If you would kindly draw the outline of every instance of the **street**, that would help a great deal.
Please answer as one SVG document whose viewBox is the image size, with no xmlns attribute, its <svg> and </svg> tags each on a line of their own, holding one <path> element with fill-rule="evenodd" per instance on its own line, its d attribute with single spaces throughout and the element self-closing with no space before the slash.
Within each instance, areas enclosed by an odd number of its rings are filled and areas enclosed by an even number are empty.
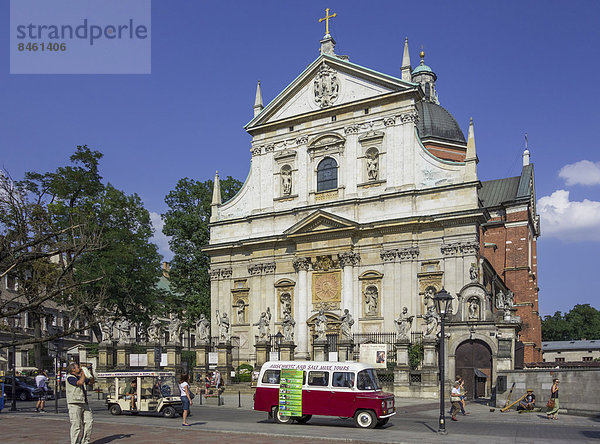
<svg viewBox="0 0 600 444">
<path fill-rule="evenodd" d="M 537 443 L 600 442 L 600 418 L 593 418 L 561 415 L 558 421 L 548 421 L 543 413 L 518 414 L 513 411 L 502 413 L 497 409 L 492 413 L 487 405 L 469 404 L 470 416 L 459 416 L 459 422 L 453 422 L 447 417 L 448 436 L 437 435 L 438 404 L 430 401 L 398 399 L 398 412 L 383 429 L 361 430 L 355 428 L 352 420 L 326 417 L 313 417 L 308 424 L 279 425 L 268 419 L 266 413 L 251 411 L 251 401 L 248 396 L 242 397 L 242 408 L 237 408 L 237 396 L 229 396 L 225 406 L 197 405 L 192 406 L 193 415 L 189 420 L 193 427 L 181 428 L 181 418 L 172 419 L 150 416 L 110 415 L 101 401 L 94 400 L 91 405 L 94 410 L 94 425 L 92 440 L 95 444 L 110 443 L 127 444 L 149 442 L 187 443 L 196 441 L 222 443 L 231 443 L 249 440 L 260 443 L 276 443 L 285 437 L 286 443 L 326 441 L 427 443 L 446 442 L 479 443 Z M 5 408 L 0 415 L 1 439 L 3 443 L 68 443 L 69 423 L 64 400 L 61 400 L 59 414 L 55 414 L 53 402 L 47 406 L 48 414 L 34 412 L 34 403 L 19 403 L 20 412 L 11 412 Z"/>
</svg>

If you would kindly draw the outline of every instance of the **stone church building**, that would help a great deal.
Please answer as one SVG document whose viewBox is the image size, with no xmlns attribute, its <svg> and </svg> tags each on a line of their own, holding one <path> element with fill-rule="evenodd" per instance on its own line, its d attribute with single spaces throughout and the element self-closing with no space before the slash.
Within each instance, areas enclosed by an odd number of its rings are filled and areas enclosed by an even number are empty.
<svg viewBox="0 0 600 444">
<path fill-rule="evenodd" d="M 424 63 L 424 52 L 418 65 L 413 70 L 406 41 L 400 74 L 396 77 L 363 67 L 335 53 L 335 40 L 328 34 L 322 39 L 319 56 L 265 107 L 258 83 L 253 119 L 244 127 L 252 138 L 250 150 L 252 157 L 249 174 L 237 196 L 222 203 L 218 185 L 214 189 L 209 244 L 205 249 L 211 259 L 211 314 L 213 335 L 217 336 L 219 315 L 228 314 L 232 336 L 238 337 L 240 361 L 256 362 L 257 322 L 265 312 L 270 334 L 281 331 L 285 314 L 295 321 L 293 332 L 296 359 L 312 359 L 316 317 L 323 309 L 329 334 L 339 334 L 345 308 L 353 316 L 352 334 L 394 332 L 404 308 L 411 318 L 410 331 L 435 338 L 436 330 L 429 332 L 434 294 L 444 288 L 453 296 L 452 312 L 447 318 L 446 340 L 448 380 L 460 372 L 470 378 L 468 384 L 482 396 L 491 395 L 498 370 L 511 369 L 521 361 L 540 361 L 540 319 L 538 314 L 536 240 L 540 233 L 535 206 L 533 165 L 529 163 L 529 151 L 524 152 L 522 176 L 480 182 L 477 171 L 478 160 L 472 120 L 466 138 L 455 118 L 439 103 L 434 71 Z M 432 379 L 429 394 L 435 396 L 437 382 Z M 420 379 L 407 376 L 407 386 Z M 423 387 L 403 391 L 424 392 Z M 437 368 L 436 361 L 423 363 Z"/>
</svg>

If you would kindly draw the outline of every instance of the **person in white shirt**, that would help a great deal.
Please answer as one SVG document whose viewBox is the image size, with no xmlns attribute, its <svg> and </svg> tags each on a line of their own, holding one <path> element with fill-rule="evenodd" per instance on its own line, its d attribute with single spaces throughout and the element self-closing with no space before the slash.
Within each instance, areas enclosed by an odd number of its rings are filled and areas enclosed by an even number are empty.
<svg viewBox="0 0 600 444">
<path fill-rule="evenodd" d="M 460 411 L 460 382 L 456 381 L 451 391 L 451 399 L 452 407 L 450 412 L 451 414 L 451 419 L 454 421 L 458 421 L 456 417 L 457 412 Z"/>
<path fill-rule="evenodd" d="M 179 389 L 180 387 L 180 394 L 182 402 L 183 412 L 183 419 L 182 426 L 190 426 L 192 425 L 187 423 L 187 417 L 189 413 L 190 407 L 193 404 L 192 401 L 189 390 L 189 374 L 182 374 L 180 378 Z"/>
<path fill-rule="evenodd" d="M 41 370 L 35 378 L 36 387 L 38 392 L 39 397 L 36 406 L 36 412 L 47 412 L 44 408 L 48 389 L 47 385 L 48 379 L 46 370 Z"/>
</svg>

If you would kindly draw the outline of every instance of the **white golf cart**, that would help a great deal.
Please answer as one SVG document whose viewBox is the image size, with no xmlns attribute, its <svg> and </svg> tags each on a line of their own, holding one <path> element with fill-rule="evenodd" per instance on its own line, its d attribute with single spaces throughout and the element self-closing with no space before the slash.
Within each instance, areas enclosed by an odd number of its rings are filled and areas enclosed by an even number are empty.
<svg viewBox="0 0 600 444">
<path fill-rule="evenodd" d="M 145 413 L 161 414 L 166 417 L 172 418 L 182 414 L 182 404 L 179 391 L 174 372 L 148 371 L 131 372 L 123 371 L 116 372 L 97 372 L 97 378 L 107 378 L 108 393 L 106 404 L 111 414 L 119 415 L 123 412 L 128 412 L 132 414 Z M 134 378 L 137 383 L 137 390 L 135 404 L 137 410 L 131 410 L 131 399 L 126 399 L 125 390 Z"/>
</svg>

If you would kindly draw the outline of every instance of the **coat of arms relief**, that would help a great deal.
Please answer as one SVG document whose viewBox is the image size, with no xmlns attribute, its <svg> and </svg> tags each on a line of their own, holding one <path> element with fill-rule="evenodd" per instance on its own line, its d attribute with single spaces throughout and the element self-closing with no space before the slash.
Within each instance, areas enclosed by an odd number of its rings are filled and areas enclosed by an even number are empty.
<svg viewBox="0 0 600 444">
<path fill-rule="evenodd" d="M 325 64 L 322 64 L 314 80 L 313 89 L 315 102 L 322 108 L 325 108 L 332 105 L 337 99 L 339 95 L 340 83 L 335 70 Z"/>
</svg>

